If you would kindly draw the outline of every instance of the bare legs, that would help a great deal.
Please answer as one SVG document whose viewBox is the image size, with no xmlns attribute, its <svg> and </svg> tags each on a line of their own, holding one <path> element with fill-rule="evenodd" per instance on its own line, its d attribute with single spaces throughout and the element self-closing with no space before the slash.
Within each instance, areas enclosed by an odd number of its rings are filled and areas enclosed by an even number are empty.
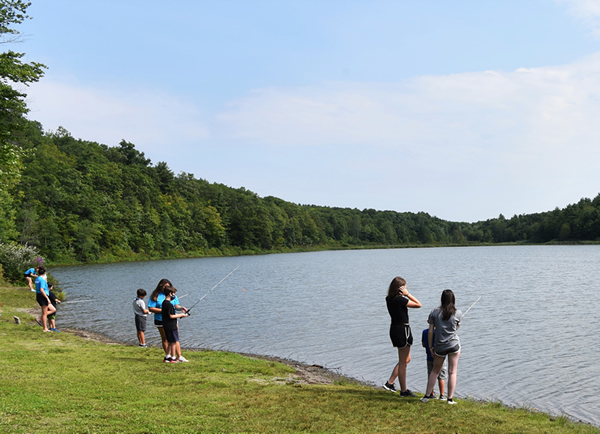
<svg viewBox="0 0 600 434">
<path fill-rule="evenodd" d="M 389 384 L 394 384 L 397 377 L 399 379 L 400 387 L 400 391 L 403 392 L 407 390 L 406 379 L 406 375 L 407 365 L 410 361 L 410 346 L 408 345 L 403 348 L 398 348 L 398 352 L 399 362 L 396 364 L 388 381 Z"/>
<path fill-rule="evenodd" d="M 460 352 L 448 354 L 448 373 L 449 377 L 448 384 L 448 397 L 449 399 L 453 398 L 456 385 L 457 375 L 457 369 Z M 433 392 L 434 387 L 438 376 L 442 368 L 445 358 L 446 357 L 441 357 L 434 354 L 434 364 L 430 375 L 428 381 L 425 395 L 430 396 Z"/>
<path fill-rule="evenodd" d="M 45 306 L 41 306 L 42 313 L 40 319 L 43 329 L 44 332 L 51 332 L 48 328 L 48 322 L 47 315 L 49 315 L 55 312 L 56 312 L 56 310 L 52 304 L 50 304 Z"/>
<path fill-rule="evenodd" d="M 163 327 L 157 327 L 158 330 L 161 338 L 161 341 L 163 349 L 166 355 L 170 354 L 169 349 L 169 345 L 167 341 L 165 332 Z"/>
<path fill-rule="evenodd" d="M 448 382 L 448 398 L 453 398 L 454 393 L 456 385 L 457 377 L 457 369 L 460 352 L 452 354 L 448 354 L 448 373 L 449 377 Z"/>
<path fill-rule="evenodd" d="M 139 343 L 143 345 L 145 345 L 145 333 L 142 331 L 137 331 L 137 335 Z"/>
</svg>

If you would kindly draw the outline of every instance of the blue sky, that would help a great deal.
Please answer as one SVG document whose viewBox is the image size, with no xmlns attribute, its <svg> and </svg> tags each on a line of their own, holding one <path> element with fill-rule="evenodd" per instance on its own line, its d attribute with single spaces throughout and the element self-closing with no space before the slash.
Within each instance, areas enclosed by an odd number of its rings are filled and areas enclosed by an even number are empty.
<svg viewBox="0 0 600 434">
<path fill-rule="evenodd" d="M 74 137 L 115 146 L 123 139 L 131 142 L 155 163 L 165 160 L 175 173 L 183 171 L 205 179 L 304 204 L 430 213 L 446 220 L 469 221 L 546 211 L 597 195 L 600 191 L 600 45 L 600 0 L 372 1 L 337 0 L 263 1 L 224 0 L 163 2 L 131 0 L 33 0 L 30 21 L 20 27 L 26 39 L 13 49 L 26 52 L 27 58 L 50 66 L 44 78 L 27 90 L 31 118 L 40 121 L 46 130 L 67 129 Z"/>
</svg>

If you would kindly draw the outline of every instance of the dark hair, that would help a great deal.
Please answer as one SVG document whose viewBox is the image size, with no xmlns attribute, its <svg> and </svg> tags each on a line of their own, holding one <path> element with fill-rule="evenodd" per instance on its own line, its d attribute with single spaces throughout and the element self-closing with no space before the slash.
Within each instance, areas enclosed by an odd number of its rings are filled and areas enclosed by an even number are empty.
<svg viewBox="0 0 600 434">
<path fill-rule="evenodd" d="M 171 285 L 171 283 L 168 279 L 164 278 L 159 281 L 159 282 L 157 286 L 152 293 L 150 298 L 154 301 L 157 301 L 158 294 L 161 293 L 166 285 Z"/>
<path fill-rule="evenodd" d="M 401 289 L 401 287 L 406 285 L 406 281 L 403 278 L 399 277 L 395 277 L 391 282 L 388 290 L 388 294 L 386 298 L 388 301 L 400 295 L 401 295 L 400 287 Z"/>
<path fill-rule="evenodd" d="M 137 292 L 137 296 L 141 298 L 145 297 L 147 294 L 147 292 L 143 289 L 138 289 Z"/>
<path fill-rule="evenodd" d="M 447 289 L 442 292 L 441 297 L 441 304 L 440 309 L 442 313 L 442 320 L 447 321 L 456 313 L 455 302 L 455 297 L 453 291 Z"/>
<path fill-rule="evenodd" d="M 166 296 L 167 292 L 173 293 L 176 293 L 177 291 L 177 290 L 173 285 L 169 284 L 168 284 L 164 286 L 163 292 Z"/>
<path fill-rule="evenodd" d="M 41 264 L 38 268 L 38 272 L 39 274 L 37 275 L 43 275 L 46 271 L 45 267 L 42 265 Z"/>
<path fill-rule="evenodd" d="M 48 288 L 49 290 L 53 289 L 53 284 L 52 283 L 48 283 Z"/>
</svg>

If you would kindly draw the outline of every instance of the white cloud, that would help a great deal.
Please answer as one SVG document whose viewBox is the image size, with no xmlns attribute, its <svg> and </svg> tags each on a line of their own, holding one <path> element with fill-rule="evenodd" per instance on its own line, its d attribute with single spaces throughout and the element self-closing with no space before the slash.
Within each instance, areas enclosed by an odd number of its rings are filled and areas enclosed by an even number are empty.
<svg viewBox="0 0 600 434">
<path fill-rule="evenodd" d="M 555 0 L 560 4 L 566 4 L 571 14 L 583 21 L 584 24 L 589 27 L 596 36 L 600 36 L 600 1 L 596 0 Z"/>
<path fill-rule="evenodd" d="M 198 108 L 190 103 L 163 92 L 140 89 L 118 89 L 96 88 L 56 81 L 51 78 L 45 78 L 26 90 L 31 111 L 29 117 L 42 123 L 46 130 L 54 130 L 61 125 L 75 137 L 115 146 L 123 139 L 136 144 L 143 144 L 146 149 L 157 149 L 176 144 L 187 143 L 206 138 L 208 133 Z"/>
<path fill-rule="evenodd" d="M 393 84 L 329 83 L 318 86 L 295 88 L 268 88 L 256 90 L 245 97 L 231 103 L 228 110 L 218 116 L 223 134 L 242 141 L 280 146 L 362 145 L 378 148 L 400 148 L 415 151 L 473 150 L 480 149 L 500 156 L 510 150 L 525 155 L 549 149 L 582 148 L 598 142 L 600 131 L 595 121 L 600 113 L 600 55 L 594 55 L 572 65 L 519 70 L 506 73 L 492 71 L 441 76 L 425 76 Z"/>
<path fill-rule="evenodd" d="M 460 207 L 469 208 L 481 218 L 494 216 L 501 212 L 508 214 L 542 211 L 576 201 L 583 196 L 595 196 L 600 189 L 600 175 L 597 169 L 600 149 L 600 53 L 569 65 L 516 70 L 512 72 L 491 71 L 438 76 L 424 76 L 396 83 L 326 83 L 320 86 L 258 89 L 232 103 L 218 118 L 222 133 L 242 143 L 268 145 L 271 149 L 288 147 L 291 153 L 295 149 L 313 147 L 315 158 L 322 158 L 324 149 L 339 148 L 340 154 L 351 148 L 363 150 L 353 163 L 369 173 L 354 188 L 355 193 L 369 198 L 353 206 L 400 209 L 407 204 L 390 204 L 412 195 L 416 204 L 409 209 L 428 211 L 441 216 L 457 216 Z M 400 183 L 397 175 L 382 167 L 401 167 L 403 179 Z M 365 154 L 371 154 L 374 165 L 365 160 Z M 323 174 L 321 183 L 326 190 L 327 178 Z M 379 203 L 371 205 L 376 200 L 376 191 L 380 194 Z M 346 155 L 346 164 L 353 164 Z"/>
</svg>

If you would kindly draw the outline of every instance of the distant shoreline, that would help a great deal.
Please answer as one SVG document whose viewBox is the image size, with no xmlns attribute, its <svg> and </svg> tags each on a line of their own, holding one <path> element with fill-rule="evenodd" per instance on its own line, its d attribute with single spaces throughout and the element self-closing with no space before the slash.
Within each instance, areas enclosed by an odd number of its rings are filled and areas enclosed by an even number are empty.
<svg viewBox="0 0 600 434">
<path fill-rule="evenodd" d="M 259 250 L 246 250 L 237 252 L 222 252 L 219 254 L 189 253 L 164 257 L 157 257 L 140 254 L 136 254 L 132 256 L 119 258 L 112 257 L 106 258 L 91 262 L 59 262 L 46 261 L 46 265 L 53 267 L 94 265 L 104 264 L 169 260 L 248 256 L 255 256 L 275 254 L 319 252 L 330 251 L 365 250 L 382 250 L 399 249 L 432 248 L 486 247 L 503 246 L 563 246 L 570 245 L 574 246 L 593 245 L 600 245 L 600 241 L 553 241 L 544 243 L 515 242 L 495 243 L 444 244 L 413 244 L 391 245 L 368 245 L 308 247 L 302 248 L 295 248 L 263 251 Z"/>
</svg>

